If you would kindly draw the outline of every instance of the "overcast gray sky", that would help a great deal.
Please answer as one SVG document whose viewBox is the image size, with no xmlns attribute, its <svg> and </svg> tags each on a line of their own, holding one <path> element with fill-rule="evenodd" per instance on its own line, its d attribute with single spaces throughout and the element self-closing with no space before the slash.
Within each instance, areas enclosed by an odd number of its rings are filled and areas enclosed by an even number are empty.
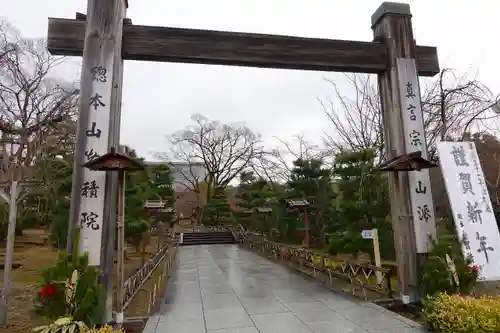
<svg viewBox="0 0 500 333">
<path fill-rule="evenodd" d="M 148 156 L 150 152 L 165 150 L 165 134 L 184 127 L 193 113 L 200 113 L 209 118 L 226 122 L 245 121 L 249 127 L 269 140 L 274 136 L 286 139 L 302 131 L 310 140 L 317 140 L 322 132 L 331 130 L 316 99 L 331 96 L 331 87 L 322 78 L 342 79 L 341 74 L 315 72 L 143 62 L 129 61 L 125 64 L 121 142 L 134 148 L 143 156 Z M 132 18 L 134 24 L 266 33 L 327 38 L 371 41 L 370 16 L 382 2 L 378 0 L 352 0 L 348 1 L 314 0 L 303 1 L 295 0 L 129 0 L 128 17 Z M 418 44 L 438 46 L 441 67 L 450 67 L 476 75 L 496 92 L 500 91 L 500 67 L 497 62 L 500 56 L 500 39 L 498 35 L 500 11 L 500 2 L 492 0 L 458 1 L 447 0 L 410 0 L 415 37 Z M 86 0 L 0 0 L 0 15 L 4 16 L 27 37 L 46 37 L 48 17 L 74 18 L 75 12 L 86 12 Z M 57 71 L 67 80 L 79 80 L 79 58 L 70 58 L 70 63 Z"/>
</svg>

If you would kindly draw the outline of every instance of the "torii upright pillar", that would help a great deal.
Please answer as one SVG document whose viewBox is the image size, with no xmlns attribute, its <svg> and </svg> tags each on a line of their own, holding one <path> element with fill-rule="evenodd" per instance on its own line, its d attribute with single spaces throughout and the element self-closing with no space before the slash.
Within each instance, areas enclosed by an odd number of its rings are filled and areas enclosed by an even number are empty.
<svg viewBox="0 0 500 333">
<path fill-rule="evenodd" d="M 388 69 L 378 75 L 379 93 L 381 97 L 382 115 L 384 127 L 384 139 L 387 161 L 420 150 L 423 159 L 427 159 L 427 152 L 416 61 L 416 44 L 413 37 L 410 8 L 408 4 L 384 2 L 372 16 L 372 26 L 375 40 L 387 46 Z M 401 300 L 405 303 L 419 301 L 419 264 L 424 260 L 431 245 L 428 239 L 436 237 L 436 228 L 430 178 L 428 169 L 417 171 L 390 172 L 388 177 L 391 203 L 391 209 L 396 257 L 398 265 L 398 276 L 401 288 Z"/>
</svg>

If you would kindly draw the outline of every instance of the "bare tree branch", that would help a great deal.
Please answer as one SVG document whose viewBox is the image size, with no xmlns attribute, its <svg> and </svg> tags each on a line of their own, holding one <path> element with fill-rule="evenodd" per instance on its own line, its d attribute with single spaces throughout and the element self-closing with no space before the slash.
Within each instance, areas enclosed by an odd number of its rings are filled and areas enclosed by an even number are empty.
<svg viewBox="0 0 500 333">
<path fill-rule="evenodd" d="M 63 136 L 69 134 L 68 130 L 74 122 L 74 117 L 79 90 L 65 83 L 50 77 L 51 70 L 63 62 L 64 58 L 51 56 L 47 51 L 45 40 L 23 39 L 18 31 L 6 21 L 0 21 L 0 67 L 0 130 L 2 142 L 15 143 L 10 146 L 9 158 L 14 160 L 24 169 L 29 168 L 44 147 L 54 143 L 54 135 L 58 136 L 59 128 L 66 128 Z"/>
<path fill-rule="evenodd" d="M 489 88 L 479 81 L 474 78 L 470 79 L 467 74 L 459 76 L 451 69 L 443 69 L 437 79 L 426 87 L 422 100 L 422 104 L 426 128 L 428 145 L 432 150 L 431 152 L 435 153 L 435 145 L 438 140 L 444 140 L 450 137 L 463 140 L 466 134 L 470 132 L 479 133 L 487 133 L 488 129 L 484 126 L 493 123 L 498 123 L 499 116 L 492 112 L 491 107 L 500 101 L 500 94 L 493 94 Z"/>
<path fill-rule="evenodd" d="M 289 178 L 293 167 L 292 162 L 299 159 L 309 160 L 313 159 L 326 160 L 331 156 L 330 151 L 307 140 L 302 133 L 293 136 L 291 142 L 286 141 L 276 137 L 275 138 L 278 142 L 277 146 L 269 150 L 262 153 L 253 160 L 251 166 L 252 170 L 260 177 L 270 182 L 273 186 L 285 183 Z"/>
<path fill-rule="evenodd" d="M 323 140 L 327 147 L 329 147 L 332 153 L 342 149 L 356 150 L 376 147 L 381 155 L 383 147 L 383 136 L 381 110 L 378 92 L 373 76 L 357 74 L 344 74 L 351 88 L 353 88 L 352 97 L 344 95 L 338 85 L 329 79 L 325 79 L 332 84 L 334 90 L 336 103 L 329 101 L 326 102 L 320 101 L 324 112 L 332 124 L 334 130 L 335 136 L 325 133 Z"/>
<path fill-rule="evenodd" d="M 217 121 L 212 121 L 198 114 L 191 117 L 195 124 L 168 136 L 170 152 L 157 154 L 158 157 L 171 162 L 181 161 L 190 165 L 197 163 L 202 163 L 206 171 L 203 181 L 207 182 L 210 188 L 225 187 L 242 172 L 262 150 L 260 137 L 242 124 L 223 124 Z M 190 173 L 187 178 L 193 179 Z"/>
<path fill-rule="evenodd" d="M 463 139 L 467 133 L 499 133 L 494 128 L 498 126 L 499 115 L 491 111 L 492 107 L 500 102 L 500 94 L 495 94 L 483 84 L 474 78 L 470 79 L 466 74 L 459 76 L 454 70 L 446 68 L 442 70 L 435 80 L 422 89 L 422 108 L 426 133 L 426 138 L 431 158 L 435 156 L 436 151 L 435 146 L 437 141 L 451 138 L 456 139 Z M 343 94 L 337 83 L 327 80 L 332 84 L 335 95 L 335 101 L 320 101 L 323 110 L 333 126 L 333 134 L 325 133 L 323 140 L 327 147 L 334 151 L 347 148 L 354 150 L 365 148 L 373 148 L 377 149 L 379 157 L 384 157 L 383 150 L 384 142 L 380 102 L 376 83 L 373 76 L 361 74 L 348 74 L 349 87 L 355 90 L 347 95 Z"/>
</svg>

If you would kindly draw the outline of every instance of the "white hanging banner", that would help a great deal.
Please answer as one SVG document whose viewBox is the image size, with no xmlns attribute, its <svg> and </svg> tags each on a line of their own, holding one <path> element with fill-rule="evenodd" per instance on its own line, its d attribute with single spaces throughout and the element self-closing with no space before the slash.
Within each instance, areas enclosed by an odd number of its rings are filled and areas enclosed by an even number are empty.
<svg viewBox="0 0 500 333">
<path fill-rule="evenodd" d="M 407 153 L 421 151 L 423 158 L 427 159 L 428 155 L 421 104 L 421 98 L 417 73 L 415 59 L 401 58 L 397 59 L 399 89 L 402 111 L 403 130 L 405 141 L 405 148 Z M 413 216 L 416 245 L 418 253 L 427 253 L 430 249 L 431 244 L 430 238 L 436 239 L 436 224 L 433 201 L 431 190 L 429 169 L 424 169 L 420 171 L 409 171 L 409 183 L 412 212 Z"/>
<path fill-rule="evenodd" d="M 440 159 L 440 164 L 457 232 L 462 241 L 462 249 L 465 256 L 471 256 L 475 265 L 480 266 L 480 280 L 495 281 L 500 280 L 500 263 L 497 252 L 500 251 L 500 235 L 487 188 L 483 171 L 480 165 L 479 157 L 474 142 L 439 142 L 437 146 Z"/>
<path fill-rule="evenodd" d="M 92 75 L 92 94 L 88 101 L 89 115 L 89 119 L 86 132 L 86 146 L 85 150 L 84 163 L 103 155 L 108 152 L 108 147 L 110 120 L 110 111 L 112 84 L 113 52 L 110 55 L 105 63 L 96 63 L 90 70 L 88 75 Z M 106 180 L 104 171 L 92 171 L 85 168 L 83 172 L 83 181 L 80 193 L 81 197 L 81 202 L 79 214 L 80 218 L 80 253 L 88 252 L 89 258 L 89 264 L 96 266 L 100 264 L 100 260 L 103 226 L 104 204 L 104 197 Z"/>
</svg>

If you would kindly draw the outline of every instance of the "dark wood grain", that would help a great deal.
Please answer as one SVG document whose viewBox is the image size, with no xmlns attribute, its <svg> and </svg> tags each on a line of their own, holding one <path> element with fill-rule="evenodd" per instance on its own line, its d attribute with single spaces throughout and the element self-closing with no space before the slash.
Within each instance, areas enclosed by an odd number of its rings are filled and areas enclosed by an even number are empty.
<svg viewBox="0 0 500 333">
<path fill-rule="evenodd" d="M 348 72 L 379 73 L 385 71 L 388 66 L 386 47 L 383 43 L 336 40 L 246 33 L 132 25 L 124 25 L 123 58 L 127 60 L 136 60 L 170 62 L 225 65 L 307 70 Z M 85 29 L 85 22 L 80 20 L 49 18 L 48 47 L 51 54 L 77 56 L 82 54 Z M 439 72 L 439 67 L 436 47 L 417 46 L 417 59 L 420 76 L 433 76 Z"/>
<path fill-rule="evenodd" d="M 76 12 L 75 18 L 76 20 L 85 21 L 86 19 L 86 14 L 80 13 L 81 12 Z M 124 18 L 123 20 L 123 24 L 125 25 L 129 25 L 133 23 L 132 22 L 130 18 Z M 128 9 L 128 6 L 127 7 Z"/>
</svg>

